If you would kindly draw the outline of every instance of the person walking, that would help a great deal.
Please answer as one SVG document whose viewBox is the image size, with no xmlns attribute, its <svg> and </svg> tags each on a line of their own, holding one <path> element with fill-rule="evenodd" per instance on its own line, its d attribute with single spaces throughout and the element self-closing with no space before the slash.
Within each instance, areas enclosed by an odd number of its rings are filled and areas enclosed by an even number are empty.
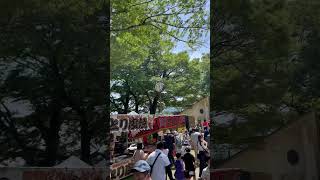
<svg viewBox="0 0 320 180">
<path fill-rule="evenodd" d="M 166 145 L 169 150 L 168 157 L 172 165 L 173 163 L 174 165 L 174 158 L 173 153 L 175 146 L 175 139 L 172 133 L 168 130 L 167 131 L 165 137 L 164 135 L 164 140 Z"/>
<path fill-rule="evenodd" d="M 149 155 L 146 161 L 147 161 L 151 168 L 150 172 L 152 180 L 166 180 L 166 171 L 170 170 L 171 172 L 170 165 L 171 164 L 168 158 L 163 152 L 164 146 L 163 142 L 158 142 L 157 145 L 156 150 Z"/>
<path fill-rule="evenodd" d="M 177 160 L 175 162 L 175 178 L 178 180 L 185 180 L 184 171 L 185 167 L 184 169 L 184 163 L 182 159 L 181 160 L 181 155 L 182 154 L 178 153 L 176 155 Z"/>
<path fill-rule="evenodd" d="M 188 141 L 190 140 L 190 136 L 188 131 L 187 129 L 183 135 L 183 141 L 189 140 Z"/>
<path fill-rule="evenodd" d="M 206 160 L 207 164 L 208 164 L 206 168 L 204 168 L 204 169 L 201 176 L 201 180 L 210 180 L 210 166 L 211 162 L 210 157 L 207 157 Z"/>
<path fill-rule="evenodd" d="M 194 140 L 195 133 L 195 129 L 192 129 L 190 133 L 190 137 L 189 135 L 190 138 L 191 146 L 194 151 L 195 147 Z"/>
<path fill-rule="evenodd" d="M 197 148 L 198 136 L 201 135 L 201 134 L 198 129 L 193 129 L 193 131 L 191 135 L 191 139 L 193 146 L 194 149 L 197 154 Z"/>
<path fill-rule="evenodd" d="M 208 156 L 209 151 L 207 147 L 207 142 L 204 140 L 203 135 L 199 135 L 198 138 L 198 140 L 197 147 L 199 151 L 197 155 L 198 160 L 199 158 L 200 164 L 199 177 L 201 177 L 203 169 L 207 166 L 206 160 Z"/>
<path fill-rule="evenodd" d="M 190 138 L 191 140 L 191 146 L 194 151 L 194 154 L 197 155 L 198 153 L 198 146 L 197 146 L 199 134 L 200 136 L 201 134 L 198 129 L 193 129 L 193 133 L 192 133 Z M 196 162 L 199 163 L 198 159 L 196 159 Z"/>
<path fill-rule="evenodd" d="M 188 148 L 191 149 L 191 147 L 189 141 L 184 141 L 181 148 L 180 152 L 182 156 L 186 153 L 186 149 Z"/>
<path fill-rule="evenodd" d="M 195 157 L 191 154 L 191 150 L 190 148 L 186 148 L 186 152 L 184 156 L 182 158 L 183 162 L 184 160 L 185 168 L 185 178 L 189 179 L 194 178 L 192 179 L 196 179 L 195 176 Z"/>
<path fill-rule="evenodd" d="M 151 168 L 149 164 L 144 160 L 140 160 L 136 162 L 133 167 L 131 171 L 132 173 L 133 171 L 133 179 L 136 180 L 152 180 L 151 175 L 150 177 L 150 172 Z"/>
<path fill-rule="evenodd" d="M 147 154 L 145 154 L 143 150 L 143 146 L 142 143 L 138 143 L 137 146 L 137 150 L 134 152 L 133 157 L 133 163 L 135 163 L 139 161 L 140 160 L 145 160 L 147 158 Z"/>
<path fill-rule="evenodd" d="M 173 176 L 171 169 L 172 165 L 172 164 L 169 165 L 170 169 L 170 170 L 167 170 L 166 173 L 170 180 L 173 179 L 174 179 Z M 164 147 L 162 151 L 167 157 L 169 153 L 169 150 L 164 142 Z M 170 162 L 170 159 L 169 160 Z"/>
<path fill-rule="evenodd" d="M 162 151 L 167 157 L 169 153 L 169 150 L 165 142 L 163 143 L 164 147 Z"/>
<path fill-rule="evenodd" d="M 205 129 L 204 132 L 204 139 L 206 139 L 210 133 L 209 130 L 210 129 Z"/>
<path fill-rule="evenodd" d="M 204 122 L 202 124 L 204 130 L 208 130 L 209 128 L 209 124 L 206 119 L 205 121 L 204 119 Z"/>
<path fill-rule="evenodd" d="M 176 130 L 174 133 L 176 148 L 175 148 L 177 153 L 178 152 L 179 152 L 182 146 L 183 141 L 182 137 L 182 133 L 178 133 Z"/>
</svg>

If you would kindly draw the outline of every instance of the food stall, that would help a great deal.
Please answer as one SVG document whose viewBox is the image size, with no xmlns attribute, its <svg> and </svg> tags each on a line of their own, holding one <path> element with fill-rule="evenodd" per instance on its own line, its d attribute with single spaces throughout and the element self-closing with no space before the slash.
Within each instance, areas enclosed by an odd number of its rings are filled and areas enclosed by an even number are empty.
<svg viewBox="0 0 320 180">
<path fill-rule="evenodd" d="M 125 115 L 122 114 L 118 115 L 110 115 L 110 123 L 111 139 L 110 143 L 111 151 L 110 149 L 111 173 L 111 179 L 122 179 L 130 175 L 130 170 L 132 166 L 131 160 L 132 156 L 130 152 L 130 144 L 135 143 L 136 141 L 127 137 L 137 132 L 150 129 L 153 123 L 153 117 L 148 115 Z"/>
<path fill-rule="evenodd" d="M 133 164 L 132 160 L 132 154 L 136 148 L 136 143 L 141 142 L 144 144 L 144 150 L 147 154 L 151 152 L 155 149 L 155 145 L 161 135 L 164 131 L 173 129 L 178 131 L 183 131 L 187 128 L 189 124 L 188 120 L 188 116 L 182 115 L 164 116 L 142 115 L 112 115 L 111 118 L 111 153 L 111 179 L 122 179 L 131 175 L 130 170 Z"/>
</svg>

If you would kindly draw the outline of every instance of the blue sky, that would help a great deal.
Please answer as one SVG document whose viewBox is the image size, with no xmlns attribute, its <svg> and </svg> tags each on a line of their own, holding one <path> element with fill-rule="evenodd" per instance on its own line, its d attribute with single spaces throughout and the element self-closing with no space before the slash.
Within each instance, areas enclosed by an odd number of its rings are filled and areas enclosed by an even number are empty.
<svg viewBox="0 0 320 180">
<path fill-rule="evenodd" d="M 183 42 L 179 42 L 177 43 L 175 48 L 172 50 L 175 54 L 176 53 L 183 51 L 187 51 L 192 59 L 195 58 L 199 58 L 205 53 L 209 53 L 210 51 L 210 32 L 207 32 L 209 33 L 203 35 L 200 39 L 201 42 L 203 42 L 203 45 L 198 47 L 194 50 L 193 50 L 187 46 L 187 44 Z M 206 5 L 206 9 L 209 13 L 210 9 L 210 1 L 208 1 Z"/>
<path fill-rule="evenodd" d="M 193 50 L 187 46 L 187 44 L 183 42 L 178 42 L 176 47 L 173 50 L 173 52 L 177 53 L 183 51 L 187 51 L 192 59 L 196 58 L 200 58 L 204 53 L 209 53 L 210 49 L 210 33 L 207 33 L 209 34 L 203 36 L 200 40 L 204 42 L 204 45 L 196 48 L 197 49 Z"/>
</svg>

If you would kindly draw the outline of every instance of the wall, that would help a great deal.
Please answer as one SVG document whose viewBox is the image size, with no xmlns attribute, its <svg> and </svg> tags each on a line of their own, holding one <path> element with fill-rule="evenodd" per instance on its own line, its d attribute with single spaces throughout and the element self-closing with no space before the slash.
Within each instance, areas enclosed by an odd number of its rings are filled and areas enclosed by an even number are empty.
<svg viewBox="0 0 320 180">
<path fill-rule="evenodd" d="M 204 119 L 209 120 L 209 97 L 207 97 L 193 104 L 191 108 L 185 110 L 180 114 L 189 115 L 187 116 L 192 116 L 194 117 L 196 122 L 203 122 Z M 202 109 L 204 110 L 203 114 L 200 113 L 200 109 Z"/>
<path fill-rule="evenodd" d="M 255 148 L 251 148 L 240 153 L 219 167 L 220 168 L 242 168 L 251 172 L 257 172 L 266 173 L 272 175 L 272 180 L 314 180 L 318 179 L 318 168 L 317 161 L 319 153 L 318 146 L 319 148 L 318 139 L 318 128 L 314 114 L 313 113 L 307 115 L 291 124 L 287 127 L 282 129 L 266 138 L 262 144 Z M 289 164 L 287 160 L 287 151 L 293 149 L 299 153 L 299 163 L 295 165 Z"/>
</svg>

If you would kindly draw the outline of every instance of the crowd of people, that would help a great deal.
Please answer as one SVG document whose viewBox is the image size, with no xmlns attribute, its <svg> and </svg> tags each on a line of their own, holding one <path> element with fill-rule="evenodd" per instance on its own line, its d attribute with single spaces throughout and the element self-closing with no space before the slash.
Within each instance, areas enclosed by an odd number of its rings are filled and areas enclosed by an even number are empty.
<svg viewBox="0 0 320 180">
<path fill-rule="evenodd" d="M 205 139 L 209 136 L 209 124 L 203 123 L 202 127 L 187 130 L 183 133 L 179 133 L 175 131 L 166 131 L 163 137 L 159 137 L 156 148 L 152 153 L 148 154 L 143 151 L 142 143 L 137 145 L 137 149 L 134 153 L 133 158 L 134 168 L 133 166 L 134 178 L 136 180 L 166 180 L 167 176 L 171 180 L 188 180 L 195 179 L 210 180 L 210 152 L 208 147 L 208 143 Z M 199 167 L 199 174 L 196 174 L 196 167 Z M 174 169 L 174 173 L 171 171 Z"/>
</svg>

